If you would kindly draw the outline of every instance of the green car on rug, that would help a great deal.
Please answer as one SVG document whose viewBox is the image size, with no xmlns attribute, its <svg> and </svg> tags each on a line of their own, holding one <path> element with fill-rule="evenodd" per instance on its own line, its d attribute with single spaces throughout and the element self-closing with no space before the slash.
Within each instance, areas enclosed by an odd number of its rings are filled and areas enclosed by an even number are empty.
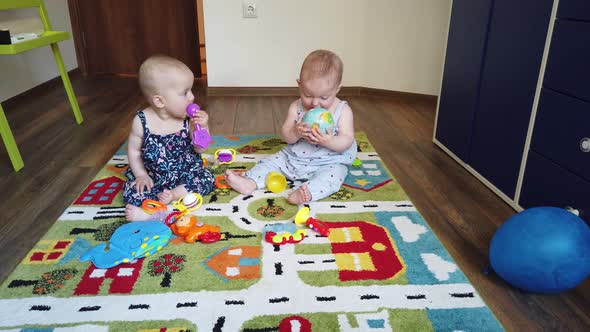
<svg viewBox="0 0 590 332">
<path fill-rule="evenodd" d="M 78 331 L 415 331 L 502 331 L 501 326 L 382 162 L 364 134 L 357 133 L 359 166 L 352 167 L 341 190 L 324 200 L 308 204 L 312 214 L 329 228 L 329 236 L 323 236 L 308 228 L 306 238 L 296 244 L 275 245 L 266 241 L 262 233 L 265 226 L 292 222 L 299 208 L 286 202 L 286 196 L 299 182 L 289 182 L 288 189 L 279 194 L 261 189 L 246 197 L 230 189 L 218 189 L 203 198 L 203 205 L 194 213 L 200 222 L 221 227 L 221 240 L 213 243 L 187 243 L 175 237 L 164 247 L 152 255 L 105 269 L 96 268 L 91 262 L 80 262 L 79 257 L 91 247 L 109 240 L 116 229 L 126 223 L 121 191 L 127 166 L 126 147 L 122 146 L 84 191 L 62 215 L 0 287 L 0 330 L 23 331 Z M 246 170 L 262 158 L 281 149 L 285 143 L 273 136 L 215 136 L 206 155 L 211 156 L 220 148 L 236 149 L 237 154 L 233 163 L 211 167 L 215 176 L 223 174 L 226 169 Z"/>
</svg>

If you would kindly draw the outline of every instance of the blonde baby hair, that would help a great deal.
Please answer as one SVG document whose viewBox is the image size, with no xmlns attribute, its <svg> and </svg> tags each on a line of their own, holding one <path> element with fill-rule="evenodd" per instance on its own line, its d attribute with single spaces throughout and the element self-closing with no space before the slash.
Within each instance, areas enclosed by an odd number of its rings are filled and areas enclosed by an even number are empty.
<svg viewBox="0 0 590 332">
<path fill-rule="evenodd" d="M 339 56 L 333 52 L 328 50 L 319 49 L 312 52 L 305 59 L 301 68 L 300 75 L 300 79 L 302 81 L 330 75 L 334 80 L 334 86 L 339 86 L 341 82 L 343 73 L 343 63 Z"/>
<path fill-rule="evenodd" d="M 180 61 L 169 56 L 163 55 L 152 55 L 141 64 L 138 75 L 139 85 L 142 92 L 147 99 L 151 99 L 155 95 L 161 92 L 161 81 L 164 74 L 169 71 L 175 69 L 183 71 L 186 70 L 190 72 L 190 68 Z"/>
</svg>

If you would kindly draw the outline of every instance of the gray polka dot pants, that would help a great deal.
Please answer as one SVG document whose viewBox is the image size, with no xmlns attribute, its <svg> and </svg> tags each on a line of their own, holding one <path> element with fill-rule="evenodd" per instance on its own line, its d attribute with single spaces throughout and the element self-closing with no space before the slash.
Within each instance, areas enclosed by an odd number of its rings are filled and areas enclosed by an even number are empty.
<svg viewBox="0 0 590 332">
<path fill-rule="evenodd" d="M 249 171 L 244 175 L 255 181 L 258 189 L 262 189 L 266 187 L 265 181 L 267 174 L 274 171 L 282 173 L 287 179 L 294 180 L 308 179 L 306 183 L 311 194 L 313 201 L 319 200 L 328 196 L 338 191 L 345 179 L 348 173 L 348 166 L 336 163 L 334 164 L 320 166 L 300 165 L 294 165 L 283 152 L 279 152 L 262 160 L 258 163 Z"/>
</svg>

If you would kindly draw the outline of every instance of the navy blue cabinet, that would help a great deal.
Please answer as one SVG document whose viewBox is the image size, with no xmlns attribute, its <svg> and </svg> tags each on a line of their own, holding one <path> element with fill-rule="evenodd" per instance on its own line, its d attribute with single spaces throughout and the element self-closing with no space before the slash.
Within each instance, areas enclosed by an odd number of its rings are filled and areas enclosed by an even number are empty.
<svg viewBox="0 0 590 332">
<path fill-rule="evenodd" d="M 514 198 L 540 69 L 553 4 L 553 0 L 500 0 L 486 1 L 480 0 L 460 1 L 454 0 L 453 5 L 441 92 L 438 110 L 435 139 L 510 198 Z"/>
<path fill-rule="evenodd" d="M 436 138 L 462 160 L 466 160 L 471 135 L 472 123 L 476 107 L 481 77 L 481 72 L 484 56 L 484 52 L 492 4 L 492 0 L 453 0 L 452 5 L 452 11 L 446 53 L 442 87 L 439 104 L 439 111 L 437 121 Z"/>
<path fill-rule="evenodd" d="M 480 92 L 479 103 L 475 116 L 468 163 L 483 176 L 509 197 L 514 197 L 533 105 L 549 23 L 553 0 L 496 0 L 494 4 Z"/>
<path fill-rule="evenodd" d="M 590 182 L 590 103 L 544 88 L 542 92 L 536 117 L 532 139 L 531 148 L 542 155 Z M 590 195 L 586 198 L 590 202 Z"/>
<path fill-rule="evenodd" d="M 590 60 L 590 22 L 581 22 L 558 19 L 555 24 L 545 75 L 544 86 L 578 98 L 590 101 L 590 67 L 588 63 Z"/>
<path fill-rule="evenodd" d="M 590 220 L 590 0 L 480 0 L 464 1 L 454 0 L 453 6 L 441 93 L 438 106 L 434 142 L 459 159 L 460 163 L 516 209 L 538 206 L 572 207 L 580 212 L 582 218 Z M 551 39 L 546 37 L 551 28 Z"/>
<path fill-rule="evenodd" d="M 575 174 L 561 167 L 554 162 L 531 150 L 528 156 L 523 185 L 521 194 L 520 205 L 525 208 L 540 206 L 572 207 L 579 211 L 581 217 L 590 222 L 590 182 L 586 181 Z"/>
<path fill-rule="evenodd" d="M 560 0 L 558 14 L 557 16 L 563 19 L 577 20 L 584 21 L 590 21 L 590 1 L 586 0 Z"/>
<path fill-rule="evenodd" d="M 579 211 L 582 218 L 590 222 L 590 63 L 590 44 L 590 23 L 578 20 L 590 17 L 590 6 L 587 1 L 570 0 L 560 2 L 558 13 L 549 50 L 546 70 L 532 133 L 532 138 L 525 169 L 519 205 L 524 208 L 547 205 L 562 207 L 570 206 Z"/>
</svg>

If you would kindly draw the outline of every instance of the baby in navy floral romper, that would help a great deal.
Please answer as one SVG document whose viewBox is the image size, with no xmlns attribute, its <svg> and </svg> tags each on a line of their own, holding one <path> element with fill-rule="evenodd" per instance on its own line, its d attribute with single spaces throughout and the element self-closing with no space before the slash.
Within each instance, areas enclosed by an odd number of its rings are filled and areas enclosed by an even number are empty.
<svg viewBox="0 0 590 332">
<path fill-rule="evenodd" d="M 128 149 L 129 169 L 126 174 L 128 180 L 124 186 L 123 198 L 126 203 L 126 218 L 130 221 L 146 220 L 151 217 L 140 208 L 143 201 L 147 199 L 157 200 L 167 204 L 191 192 L 206 195 L 214 189 L 214 178 L 210 171 L 204 168 L 201 154 L 205 151 L 191 144 L 192 129 L 196 123 L 208 130 L 208 114 L 201 110 L 188 120 L 185 108 L 195 100 L 191 90 L 194 80 L 194 75 L 186 65 L 173 58 L 158 55 L 148 58 L 141 66 L 139 72 L 139 85 L 150 105 L 143 110 L 139 111 L 133 121 L 128 141 Z"/>
</svg>

